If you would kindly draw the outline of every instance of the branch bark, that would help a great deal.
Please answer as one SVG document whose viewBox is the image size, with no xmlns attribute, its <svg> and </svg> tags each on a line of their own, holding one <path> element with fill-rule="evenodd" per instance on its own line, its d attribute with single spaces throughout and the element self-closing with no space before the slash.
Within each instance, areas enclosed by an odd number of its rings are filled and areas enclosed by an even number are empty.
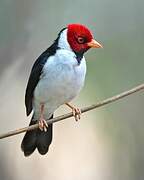
<svg viewBox="0 0 144 180">
<path fill-rule="evenodd" d="M 88 106 L 81 109 L 81 112 L 84 113 L 91 110 L 98 108 L 107 104 L 109 104 L 125 97 L 135 93 L 144 89 L 144 84 L 142 84 L 140 85 L 135 87 L 129 90 L 114 96 L 99 102 L 99 103 Z M 28 131 L 30 131 L 38 128 L 38 124 L 34 124 L 36 125 L 32 125 L 27 127 L 22 128 L 2 134 L 0 134 L 0 139 L 1 139 L 12 136 Z M 67 113 L 69 114 L 65 114 L 49 120 L 47 120 L 48 125 L 49 124 L 64 120 L 65 119 L 69 118 L 73 116 L 72 113 Z"/>
</svg>

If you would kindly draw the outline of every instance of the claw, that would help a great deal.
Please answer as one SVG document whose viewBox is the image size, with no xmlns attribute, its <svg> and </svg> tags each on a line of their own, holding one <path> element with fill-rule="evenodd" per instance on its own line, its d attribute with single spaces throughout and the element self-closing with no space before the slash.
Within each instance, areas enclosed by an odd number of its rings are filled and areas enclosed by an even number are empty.
<svg viewBox="0 0 144 180">
<path fill-rule="evenodd" d="M 78 108 L 73 107 L 72 110 L 73 115 L 76 121 L 80 120 L 81 116 L 81 110 Z"/>
<path fill-rule="evenodd" d="M 47 132 L 48 125 L 46 121 L 46 120 L 41 118 L 38 123 L 39 127 L 40 130 L 43 131 Z"/>
<path fill-rule="evenodd" d="M 80 109 L 73 106 L 68 103 L 65 104 L 72 109 L 72 113 L 76 121 L 80 120 L 81 116 L 81 110 Z"/>
<path fill-rule="evenodd" d="M 40 108 L 40 118 L 38 123 L 39 127 L 39 128 L 41 131 L 45 131 L 46 133 L 48 126 L 48 125 L 46 121 L 43 117 L 44 109 L 44 105 L 45 104 L 41 103 Z"/>
</svg>

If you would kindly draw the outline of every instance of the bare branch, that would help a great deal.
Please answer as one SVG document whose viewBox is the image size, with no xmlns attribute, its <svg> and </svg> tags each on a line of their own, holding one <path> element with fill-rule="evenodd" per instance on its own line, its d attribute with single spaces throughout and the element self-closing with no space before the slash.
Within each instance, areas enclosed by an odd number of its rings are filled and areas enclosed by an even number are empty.
<svg viewBox="0 0 144 180">
<path fill-rule="evenodd" d="M 123 98 L 139 91 L 144 89 L 144 84 L 142 84 L 140 85 L 135 87 L 129 90 L 117 95 L 104 100 L 96 104 L 91 105 L 83 108 L 81 110 L 82 113 L 92 110 L 105 105 L 113 102 Z M 31 125 L 31 126 L 19 129 L 2 134 L 0 134 L 0 139 L 6 138 L 7 137 L 16 135 L 22 133 L 26 131 L 30 131 L 38 128 L 38 124 L 34 124 L 36 125 Z M 49 120 L 47 120 L 48 125 L 49 124 L 64 120 L 65 119 L 69 118 L 73 116 L 72 113 L 67 113 L 69 114 L 65 114 Z"/>
</svg>

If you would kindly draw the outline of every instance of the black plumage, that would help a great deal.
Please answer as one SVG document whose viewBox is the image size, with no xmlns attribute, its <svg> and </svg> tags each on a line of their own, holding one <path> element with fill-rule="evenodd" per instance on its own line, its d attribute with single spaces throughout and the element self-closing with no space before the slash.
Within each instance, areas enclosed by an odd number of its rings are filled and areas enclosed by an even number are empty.
<svg viewBox="0 0 144 180">
<path fill-rule="evenodd" d="M 21 148 L 24 153 L 25 156 L 28 156 L 32 154 L 35 150 L 37 148 L 39 153 L 42 155 L 46 154 L 48 151 L 50 145 L 52 141 L 53 128 L 53 124 L 50 124 L 47 129 L 47 132 L 42 131 L 39 129 L 38 129 L 31 131 L 27 131 L 23 139 L 21 144 Z M 30 125 L 32 125 L 36 123 L 36 121 L 33 121 L 33 117 L 30 123 Z M 53 118 L 53 115 L 52 115 L 50 119 Z"/>
<path fill-rule="evenodd" d="M 43 68 L 45 64 L 49 57 L 55 54 L 57 49 L 58 49 L 57 43 L 58 45 L 58 40 L 56 40 L 48 49 L 41 54 L 35 62 L 32 68 L 28 82 L 25 95 L 25 100 L 26 112 L 27 116 L 31 113 L 32 109 L 32 104 L 34 91 L 40 79 L 40 77 L 42 73 Z"/>
<path fill-rule="evenodd" d="M 66 28 L 63 28 L 58 35 L 57 39 L 56 39 L 52 45 L 41 54 L 35 62 L 32 68 L 28 82 L 25 95 L 25 100 L 26 112 L 27 116 L 30 114 L 33 108 L 32 109 L 32 104 L 34 91 L 40 79 L 40 77 L 42 73 L 43 68 L 45 64 L 49 57 L 55 55 L 57 49 L 59 49 L 58 45 L 58 41 L 61 34 Z"/>
</svg>

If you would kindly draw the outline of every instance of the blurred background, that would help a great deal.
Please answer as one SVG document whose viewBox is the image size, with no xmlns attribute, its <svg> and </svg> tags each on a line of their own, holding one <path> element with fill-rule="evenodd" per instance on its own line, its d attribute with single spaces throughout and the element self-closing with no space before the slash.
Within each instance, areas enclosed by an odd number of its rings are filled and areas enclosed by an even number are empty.
<svg viewBox="0 0 144 180">
<path fill-rule="evenodd" d="M 0 3 L 0 103 L 0 133 L 26 126 L 29 124 L 30 117 L 27 118 L 25 114 L 24 99 L 25 90 L 27 82 L 32 65 L 37 57 L 56 39 L 58 32 L 69 23 L 81 23 L 87 25 L 92 31 L 96 39 L 103 44 L 104 49 L 90 50 L 86 55 L 88 71 L 87 71 L 86 84 L 79 97 L 75 99 L 74 103 L 80 107 L 89 105 L 129 89 L 144 82 L 144 48 L 144 23 L 143 19 L 144 15 L 144 1 L 138 0 L 103 0 L 99 1 L 95 0 L 63 0 L 59 1 L 53 0 L 2 0 Z M 143 129 L 144 125 L 144 93 L 140 92 L 116 102 L 82 115 L 82 119 L 77 124 L 73 119 L 65 120 L 54 125 L 54 138 L 47 155 L 43 156 L 39 155 L 36 151 L 32 156 L 25 158 L 20 148 L 21 141 L 24 134 L 19 135 L 4 139 L 0 141 L 0 179 L 5 180 L 30 180 L 34 178 L 36 180 L 44 180 L 48 179 L 57 180 L 96 180 L 143 180 L 144 174 L 144 133 Z M 62 107 L 56 112 L 55 116 L 70 111 L 66 108 Z"/>
</svg>

